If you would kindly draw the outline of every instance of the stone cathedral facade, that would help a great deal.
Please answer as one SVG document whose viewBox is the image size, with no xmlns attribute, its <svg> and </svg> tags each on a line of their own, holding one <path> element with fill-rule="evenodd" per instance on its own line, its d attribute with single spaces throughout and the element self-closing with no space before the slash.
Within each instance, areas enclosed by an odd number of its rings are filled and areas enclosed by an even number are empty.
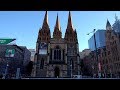
<svg viewBox="0 0 120 90">
<path fill-rule="evenodd" d="M 36 44 L 36 49 L 35 60 L 33 76 L 36 77 L 70 77 L 73 75 L 79 75 L 80 73 L 80 65 L 79 47 L 78 42 L 76 29 L 75 31 L 73 28 L 71 16 L 71 12 L 69 11 L 67 26 L 64 38 L 62 38 L 62 31 L 60 25 L 59 18 L 58 20 L 58 15 L 57 13 L 56 23 L 54 29 L 53 36 L 51 36 L 51 34 L 48 22 L 48 13 L 46 10 L 45 14 L 43 24 L 41 29 L 39 30 L 38 35 L 37 41 Z"/>
</svg>

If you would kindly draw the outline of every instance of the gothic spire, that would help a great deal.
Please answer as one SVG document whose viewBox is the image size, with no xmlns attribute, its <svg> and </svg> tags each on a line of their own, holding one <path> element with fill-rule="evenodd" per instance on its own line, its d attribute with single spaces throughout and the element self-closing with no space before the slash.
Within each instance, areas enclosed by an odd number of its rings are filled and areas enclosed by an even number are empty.
<svg viewBox="0 0 120 90">
<path fill-rule="evenodd" d="M 112 30 L 111 24 L 110 23 L 108 19 L 107 18 L 106 30 Z"/>
<path fill-rule="evenodd" d="M 53 34 L 53 38 L 59 39 L 62 38 L 62 34 L 59 21 L 58 18 L 58 13 L 57 16 L 56 23 Z"/>
<path fill-rule="evenodd" d="M 72 21 L 71 16 L 71 12 L 69 11 L 68 21 L 67 28 L 72 28 L 73 29 Z"/>
<path fill-rule="evenodd" d="M 47 27 L 45 26 L 49 27 L 48 24 L 48 15 L 47 10 L 44 17 L 43 25 L 42 28 Z"/>
<path fill-rule="evenodd" d="M 55 28 L 58 28 L 56 29 L 60 30 L 60 24 L 58 18 L 58 14 L 57 12 L 57 16 Z"/>
</svg>

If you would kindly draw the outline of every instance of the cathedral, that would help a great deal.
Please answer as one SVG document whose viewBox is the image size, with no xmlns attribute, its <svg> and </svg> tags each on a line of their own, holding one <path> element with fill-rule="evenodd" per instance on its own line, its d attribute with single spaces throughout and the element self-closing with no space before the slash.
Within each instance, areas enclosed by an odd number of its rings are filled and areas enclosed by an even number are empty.
<svg viewBox="0 0 120 90">
<path fill-rule="evenodd" d="M 54 28 L 53 36 L 51 36 L 51 34 L 48 22 L 48 13 L 46 10 L 45 14 L 43 24 L 38 33 L 38 36 L 36 44 L 36 53 L 34 58 L 35 62 L 34 67 L 34 72 L 33 76 L 36 77 L 41 77 L 46 78 L 44 77 L 55 78 L 63 78 L 72 77 L 74 75 L 79 75 L 80 73 L 80 64 L 79 48 L 77 36 L 77 31 L 73 29 L 71 14 L 70 10 L 69 12 L 67 26 L 64 38 L 62 38 L 62 31 L 60 25 L 59 19 L 57 14 L 55 27 Z"/>
</svg>

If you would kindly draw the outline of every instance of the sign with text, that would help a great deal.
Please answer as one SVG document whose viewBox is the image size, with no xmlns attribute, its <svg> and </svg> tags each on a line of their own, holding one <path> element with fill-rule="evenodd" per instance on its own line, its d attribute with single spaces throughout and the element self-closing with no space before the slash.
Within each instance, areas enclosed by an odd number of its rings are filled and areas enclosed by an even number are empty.
<svg viewBox="0 0 120 90">
<path fill-rule="evenodd" d="M 14 57 L 15 51 L 15 49 L 7 49 L 5 55 L 5 57 Z"/>
<path fill-rule="evenodd" d="M 17 39 L 0 39 L 0 45 L 5 45 L 10 43 L 14 41 L 15 40 Z"/>
</svg>

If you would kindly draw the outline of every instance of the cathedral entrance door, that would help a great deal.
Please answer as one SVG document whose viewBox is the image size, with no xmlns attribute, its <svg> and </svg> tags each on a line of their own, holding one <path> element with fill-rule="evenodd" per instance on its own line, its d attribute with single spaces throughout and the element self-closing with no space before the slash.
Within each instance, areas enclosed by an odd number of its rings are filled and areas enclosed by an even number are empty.
<svg viewBox="0 0 120 90">
<path fill-rule="evenodd" d="M 54 72 L 54 74 L 55 78 L 59 77 L 60 71 L 59 67 L 55 67 Z"/>
</svg>

